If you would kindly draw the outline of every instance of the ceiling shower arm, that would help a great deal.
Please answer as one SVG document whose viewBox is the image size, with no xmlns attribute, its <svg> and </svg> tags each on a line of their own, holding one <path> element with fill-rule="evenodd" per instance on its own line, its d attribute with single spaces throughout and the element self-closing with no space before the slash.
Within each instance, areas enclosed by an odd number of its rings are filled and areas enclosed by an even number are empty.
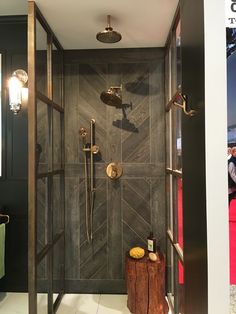
<svg viewBox="0 0 236 314">
<path fill-rule="evenodd" d="M 111 28 L 110 17 L 112 16 L 108 15 L 107 16 L 107 29 L 113 29 Z"/>
</svg>

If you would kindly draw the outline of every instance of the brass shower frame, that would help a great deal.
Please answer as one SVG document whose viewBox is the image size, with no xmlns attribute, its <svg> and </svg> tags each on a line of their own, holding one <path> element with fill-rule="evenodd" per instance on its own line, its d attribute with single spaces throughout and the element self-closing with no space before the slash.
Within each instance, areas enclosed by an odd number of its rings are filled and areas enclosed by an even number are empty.
<svg viewBox="0 0 236 314">
<path fill-rule="evenodd" d="M 63 66 L 61 69 L 61 79 L 60 83 L 61 93 L 60 103 L 56 103 L 53 98 L 53 72 L 52 66 L 53 58 L 52 53 L 54 44 L 59 54 L 62 66 L 63 56 L 63 48 L 35 3 L 29 0 L 28 5 L 28 86 L 29 91 L 28 106 L 28 310 L 29 314 L 38 314 L 37 298 L 37 294 L 39 290 L 38 279 L 38 269 L 40 264 L 43 260 L 47 260 L 46 273 L 48 274 L 47 303 L 47 309 L 48 313 L 56 313 L 65 292 L 65 193 L 65 164 L 64 145 L 65 141 L 64 136 L 64 79 Z M 42 103 L 47 106 L 48 114 L 48 167 L 38 173 L 37 163 L 37 109 Z M 36 20 L 42 27 L 47 35 L 47 89 L 44 94 L 37 90 L 36 67 Z M 39 179 L 43 179 L 47 180 L 47 192 L 46 205 L 48 209 L 46 220 L 45 228 L 47 228 L 47 242 L 41 250 L 37 253 L 37 227 L 38 223 L 37 216 L 38 207 L 37 202 L 37 188 Z M 61 274 L 60 279 L 62 284 L 55 300 L 53 296 L 54 292 L 53 279 L 53 253 L 55 246 L 61 241 L 63 248 L 61 266 Z M 60 206 L 61 224 L 61 229 L 55 235 L 53 232 L 53 212 L 54 208 L 53 201 L 53 180 L 56 176 L 60 176 L 60 190 L 61 202 Z M 60 153 L 61 159 L 60 165 L 55 169 L 53 159 L 53 112 L 57 112 L 60 116 L 60 123 L 61 127 L 60 138 L 61 149 Z"/>
</svg>

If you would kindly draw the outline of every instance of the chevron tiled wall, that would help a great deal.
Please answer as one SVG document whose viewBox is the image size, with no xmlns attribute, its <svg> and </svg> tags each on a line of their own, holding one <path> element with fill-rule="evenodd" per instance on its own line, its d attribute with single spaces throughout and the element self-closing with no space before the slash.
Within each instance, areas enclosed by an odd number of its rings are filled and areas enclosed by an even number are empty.
<svg viewBox="0 0 236 314">
<path fill-rule="evenodd" d="M 165 244 L 165 141 L 164 136 L 165 118 L 163 98 L 164 69 L 163 65 L 164 55 L 162 49 L 134 49 L 124 50 L 115 50 L 91 51 L 83 52 L 77 51 L 67 52 L 65 61 L 66 119 L 65 125 L 66 131 L 66 242 L 67 249 L 66 266 L 66 274 L 67 290 L 75 292 L 121 292 L 125 291 L 124 278 L 124 258 L 128 249 L 133 246 L 139 246 L 146 247 L 146 238 L 152 228 L 164 250 Z M 90 118 L 96 119 L 96 143 L 100 148 L 100 154 L 95 159 L 96 195 L 95 199 L 93 233 L 94 240 L 92 245 L 87 242 L 85 226 L 85 203 L 84 158 L 82 150 L 82 141 L 79 135 L 80 126 L 89 129 Z M 104 104 L 100 99 L 100 93 L 109 87 L 122 84 L 123 104 L 132 104 L 132 108 L 127 108 L 124 115 L 121 110 Z M 123 175 L 118 181 L 112 181 L 106 176 L 105 169 L 107 164 L 112 161 L 116 161 L 122 164 L 123 170 Z"/>
</svg>

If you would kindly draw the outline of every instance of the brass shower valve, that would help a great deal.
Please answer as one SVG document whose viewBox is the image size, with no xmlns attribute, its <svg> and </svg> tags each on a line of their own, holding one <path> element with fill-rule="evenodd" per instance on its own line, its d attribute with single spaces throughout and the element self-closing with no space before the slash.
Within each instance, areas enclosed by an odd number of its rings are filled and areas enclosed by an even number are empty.
<svg viewBox="0 0 236 314">
<path fill-rule="evenodd" d="M 106 173 L 108 177 L 114 180 L 115 179 L 116 179 L 120 178 L 123 172 L 122 166 L 118 163 L 117 162 L 113 162 L 109 164 L 106 169 Z"/>
</svg>

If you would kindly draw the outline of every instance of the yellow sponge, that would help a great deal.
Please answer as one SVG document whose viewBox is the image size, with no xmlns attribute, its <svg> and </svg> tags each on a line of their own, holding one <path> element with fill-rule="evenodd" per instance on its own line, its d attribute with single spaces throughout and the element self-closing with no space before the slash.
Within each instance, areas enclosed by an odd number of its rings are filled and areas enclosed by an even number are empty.
<svg viewBox="0 0 236 314">
<path fill-rule="evenodd" d="M 140 247 L 136 247 L 132 248 L 129 252 L 129 253 L 132 258 L 139 259 L 143 257 L 144 257 L 145 253 L 144 249 Z"/>
</svg>

